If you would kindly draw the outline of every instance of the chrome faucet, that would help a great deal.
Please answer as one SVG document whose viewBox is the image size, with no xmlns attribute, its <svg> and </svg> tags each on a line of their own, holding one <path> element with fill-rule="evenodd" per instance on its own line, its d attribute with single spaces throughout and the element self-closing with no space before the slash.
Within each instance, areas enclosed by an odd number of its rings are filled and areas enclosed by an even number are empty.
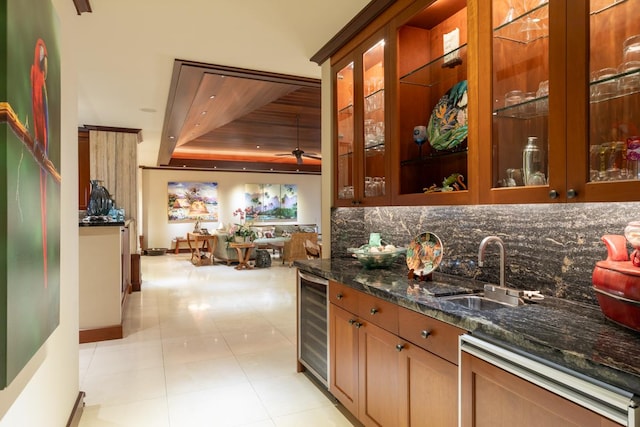
<svg viewBox="0 0 640 427">
<path fill-rule="evenodd" d="M 484 260 L 484 256 L 486 247 L 489 243 L 493 242 L 499 246 L 500 254 L 500 279 L 499 286 L 505 289 L 505 249 L 503 240 L 497 236 L 486 236 L 481 242 L 479 247 L 478 258 L 478 266 L 483 268 Z"/>
</svg>

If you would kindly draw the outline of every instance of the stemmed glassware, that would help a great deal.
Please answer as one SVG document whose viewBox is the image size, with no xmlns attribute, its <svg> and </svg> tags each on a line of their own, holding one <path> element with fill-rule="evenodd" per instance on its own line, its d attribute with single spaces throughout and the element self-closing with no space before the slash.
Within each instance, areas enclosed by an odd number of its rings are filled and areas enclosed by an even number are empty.
<svg viewBox="0 0 640 427">
<path fill-rule="evenodd" d="M 514 19 L 515 15 L 515 9 L 513 5 L 512 0 L 509 0 L 509 8 L 505 17 L 503 20 L 501 25 L 504 25 L 510 22 Z"/>
</svg>

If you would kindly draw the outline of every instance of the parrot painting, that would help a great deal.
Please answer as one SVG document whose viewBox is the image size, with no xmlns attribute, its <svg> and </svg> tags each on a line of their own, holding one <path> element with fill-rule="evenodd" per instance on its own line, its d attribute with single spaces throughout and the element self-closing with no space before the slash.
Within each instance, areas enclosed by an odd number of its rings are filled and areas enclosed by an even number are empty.
<svg viewBox="0 0 640 427">
<path fill-rule="evenodd" d="M 31 86 L 31 94 L 34 135 L 34 153 L 39 160 L 46 160 L 48 157 L 48 130 L 49 132 L 48 102 L 46 86 L 47 70 L 47 49 L 43 39 L 38 39 L 35 46 L 34 57 L 30 72 Z M 47 200 L 46 193 L 47 171 L 41 164 L 40 177 L 40 192 L 41 214 L 42 240 L 44 279 L 44 286 L 47 287 L 48 268 L 47 267 Z"/>
</svg>

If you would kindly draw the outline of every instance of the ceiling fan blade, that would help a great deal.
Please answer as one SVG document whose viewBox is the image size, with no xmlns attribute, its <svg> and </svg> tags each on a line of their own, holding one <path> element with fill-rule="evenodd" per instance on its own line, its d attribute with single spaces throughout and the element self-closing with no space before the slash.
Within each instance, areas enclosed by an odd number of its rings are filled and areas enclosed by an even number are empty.
<svg viewBox="0 0 640 427">
<path fill-rule="evenodd" d="M 322 157 L 318 155 L 306 154 L 301 155 L 304 157 L 305 157 L 318 160 L 322 160 Z"/>
</svg>

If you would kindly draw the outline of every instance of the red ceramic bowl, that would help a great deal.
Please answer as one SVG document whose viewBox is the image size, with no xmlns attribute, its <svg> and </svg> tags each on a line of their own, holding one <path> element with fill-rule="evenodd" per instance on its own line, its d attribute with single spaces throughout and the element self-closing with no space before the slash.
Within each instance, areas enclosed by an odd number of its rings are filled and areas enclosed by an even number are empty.
<svg viewBox="0 0 640 427">
<path fill-rule="evenodd" d="M 636 331 L 640 332 L 640 270 L 627 261 L 623 262 L 601 261 L 596 264 L 592 279 L 597 298 L 603 314 L 612 321 Z"/>
</svg>

